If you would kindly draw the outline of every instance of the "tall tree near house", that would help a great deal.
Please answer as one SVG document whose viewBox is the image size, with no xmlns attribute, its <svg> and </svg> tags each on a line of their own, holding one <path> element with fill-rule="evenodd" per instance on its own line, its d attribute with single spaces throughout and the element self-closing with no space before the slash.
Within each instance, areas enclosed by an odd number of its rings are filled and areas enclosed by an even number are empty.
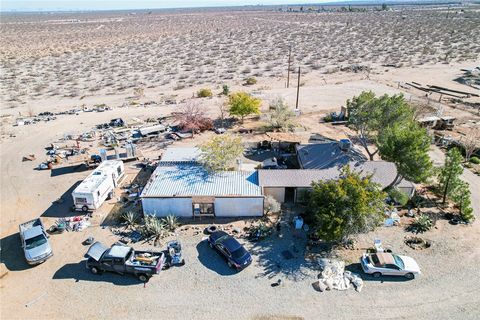
<svg viewBox="0 0 480 320">
<path fill-rule="evenodd" d="M 252 96 L 245 92 L 239 92 L 233 93 L 229 96 L 228 102 L 229 108 L 229 113 L 234 116 L 240 117 L 242 124 L 245 117 L 252 114 L 260 114 L 260 108 L 262 101 L 259 99 Z"/>
<path fill-rule="evenodd" d="M 240 137 L 227 134 L 216 136 L 204 144 L 200 146 L 202 152 L 201 161 L 210 171 L 224 171 L 230 169 L 235 164 L 235 160 L 243 153 L 243 146 Z"/>
<path fill-rule="evenodd" d="M 463 172 L 463 168 L 461 164 L 463 159 L 462 154 L 455 148 L 453 148 L 448 151 L 444 165 L 441 169 L 438 176 L 439 188 L 442 194 L 442 204 L 445 204 L 447 198 L 450 197 L 454 193 L 461 183 L 460 176 Z"/>
<path fill-rule="evenodd" d="M 456 204 L 459 210 L 459 213 L 462 219 L 466 222 L 472 222 L 475 218 L 471 204 L 471 195 L 468 183 L 464 182 L 465 181 L 461 181 L 456 189 L 452 194 L 452 199 Z"/>
<path fill-rule="evenodd" d="M 428 153 L 430 145 L 430 138 L 427 134 L 426 130 L 413 120 L 405 123 L 398 123 L 382 130 L 382 134 L 378 136 L 377 142 L 380 155 L 384 160 L 392 162 L 396 165 L 397 171 L 397 175 L 391 185 L 394 186 L 400 182 L 404 178 L 416 183 L 425 182 L 432 176 L 433 165 Z"/>
<path fill-rule="evenodd" d="M 198 131 L 210 129 L 212 126 L 212 120 L 209 118 L 204 116 L 204 113 L 201 109 L 198 104 L 192 101 L 189 101 L 180 107 L 178 112 L 176 112 L 174 117 L 179 126 L 184 130 L 190 131 L 194 135 Z"/>
<path fill-rule="evenodd" d="M 379 135 L 381 135 L 383 130 L 397 123 L 407 122 L 412 120 L 414 116 L 414 109 L 408 104 L 403 95 L 384 95 L 380 97 L 376 97 L 372 91 L 364 91 L 359 96 L 347 101 L 347 111 L 349 124 L 357 133 L 360 143 L 369 156 L 370 160 L 373 160 L 375 155 L 379 152 L 378 148 L 373 150 L 371 145 L 376 143 Z"/>
<path fill-rule="evenodd" d="M 336 180 L 320 181 L 312 183 L 312 190 L 308 197 L 307 214 L 307 219 L 311 219 L 313 228 L 318 236 L 322 239 L 328 241 L 346 241 L 351 236 L 356 234 L 370 231 L 374 229 L 384 218 L 385 203 L 386 193 L 382 191 L 380 185 L 376 184 L 371 181 L 371 176 L 362 177 L 347 166 L 343 168 L 340 179 Z"/>
</svg>

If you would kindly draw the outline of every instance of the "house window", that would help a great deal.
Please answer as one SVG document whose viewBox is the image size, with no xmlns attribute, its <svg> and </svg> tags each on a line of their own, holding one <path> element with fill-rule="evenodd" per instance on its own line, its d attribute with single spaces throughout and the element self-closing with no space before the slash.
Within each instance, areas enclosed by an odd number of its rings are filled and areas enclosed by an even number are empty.
<svg viewBox="0 0 480 320">
<path fill-rule="evenodd" d="M 80 198 L 76 197 L 75 199 L 75 203 L 78 204 L 83 204 L 87 203 L 87 199 L 85 198 Z"/>
<path fill-rule="evenodd" d="M 214 204 L 212 203 L 194 203 L 193 206 L 194 215 L 214 215 Z"/>
<path fill-rule="evenodd" d="M 119 177 L 121 174 L 121 167 L 119 167 L 121 166 L 117 167 L 117 172 Z"/>
</svg>

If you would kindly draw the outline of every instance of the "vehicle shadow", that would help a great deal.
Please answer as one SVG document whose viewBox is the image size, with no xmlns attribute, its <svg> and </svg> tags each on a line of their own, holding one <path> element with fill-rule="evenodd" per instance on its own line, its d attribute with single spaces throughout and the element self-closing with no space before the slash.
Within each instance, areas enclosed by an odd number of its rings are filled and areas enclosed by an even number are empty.
<svg viewBox="0 0 480 320">
<path fill-rule="evenodd" d="M 82 164 L 78 165 L 76 165 L 59 167 L 55 167 L 51 169 L 51 177 L 54 177 L 62 175 L 74 173 L 79 172 L 88 171 L 89 169 L 86 165 Z"/>
<path fill-rule="evenodd" d="M 9 271 L 20 271 L 28 269 L 33 267 L 28 264 L 25 260 L 24 253 L 21 244 L 19 233 L 15 233 L 5 237 L 0 240 L 1 247 L 0 258 L 1 263 L 4 263 Z"/>
<path fill-rule="evenodd" d="M 80 215 L 81 213 L 72 211 L 73 203 L 72 192 L 81 182 L 80 180 L 75 183 L 66 191 L 62 195 L 57 201 L 52 202 L 50 206 L 41 214 L 42 217 L 57 218 L 70 217 Z"/>
<path fill-rule="evenodd" d="M 223 276 L 228 276 L 236 274 L 238 271 L 228 267 L 227 263 L 224 258 L 221 257 L 220 254 L 213 249 L 209 247 L 207 240 L 205 240 L 198 243 L 196 247 L 198 254 L 198 258 L 201 263 L 207 268 Z"/>
<path fill-rule="evenodd" d="M 364 273 L 360 264 L 361 263 L 354 263 L 345 267 L 345 270 L 347 270 L 357 274 L 361 277 L 363 281 L 382 282 L 380 283 L 387 282 L 405 282 L 413 280 L 414 279 L 408 279 L 402 276 L 387 276 L 385 275 L 378 278 L 376 278 L 371 275 Z"/>
<path fill-rule="evenodd" d="M 123 276 L 119 274 L 107 272 L 97 275 L 91 273 L 85 266 L 85 260 L 76 263 L 72 263 L 66 264 L 56 271 L 52 278 L 52 279 L 56 280 L 65 279 L 72 279 L 76 282 L 84 281 L 97 282 L 109 282 L 116 285 L 123 286 L 143 284 L 143 283 L 132 275 L 128 274 Z"/>
</svg>

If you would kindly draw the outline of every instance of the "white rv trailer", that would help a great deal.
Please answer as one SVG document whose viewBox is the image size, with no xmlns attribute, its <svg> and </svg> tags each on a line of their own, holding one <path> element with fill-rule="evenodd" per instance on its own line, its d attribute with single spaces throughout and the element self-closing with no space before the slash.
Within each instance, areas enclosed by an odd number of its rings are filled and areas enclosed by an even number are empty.
<svg viewBox="0 0 480 320">
<path fill-rule="evenodd" d="M 120 179 L 124 174 L 124 166 L 122 161 L 116 160 L 106 160 L 101 163 L 89 176 L 76 187 L 72 194 L 75 210 L 86 212 L 98 209 L 106 199 L 112 197 L 113 191 Z"/>
</svg>

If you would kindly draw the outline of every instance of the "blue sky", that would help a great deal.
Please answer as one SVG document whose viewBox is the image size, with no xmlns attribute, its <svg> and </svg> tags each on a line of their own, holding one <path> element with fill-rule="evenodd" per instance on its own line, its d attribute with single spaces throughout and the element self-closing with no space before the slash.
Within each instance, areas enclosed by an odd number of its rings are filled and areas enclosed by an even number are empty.
<svg viewBox="0 0 480 320">
<path fill-rule="evenodd" d="M 104 0 L 100 1 L 90 0 L 83 1 L 75 0 L 59 0 L 55 1 L 33 0 L 0 0 L 1 11 L 29 11 L 62 10 L 97 10 L 120 9 L 167 8 L 190 7 L 217 6 L 253 5 L 290 4 L 317 3 L 333 2 L 331 0 L 254 0 L 242 0 L 238 1 L 230 0 L 179 0 L 175 1 L 171 0 L 139 0 L 135 1 L 129 0 Z"/>
</svg>

